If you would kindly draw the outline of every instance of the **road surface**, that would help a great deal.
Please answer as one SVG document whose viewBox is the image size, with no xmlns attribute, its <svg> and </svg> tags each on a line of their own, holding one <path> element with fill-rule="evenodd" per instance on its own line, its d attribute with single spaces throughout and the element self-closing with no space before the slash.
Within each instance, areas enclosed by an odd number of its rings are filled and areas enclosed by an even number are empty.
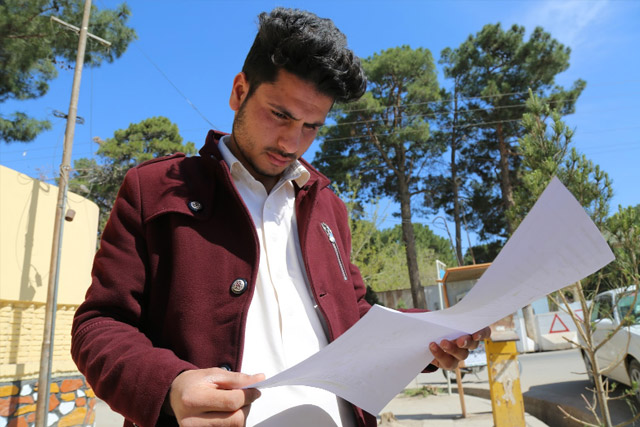
<svg viewBox="0 0 640 427">
<path fill-rule="evenodd" d="M 521 366 L 521 388 L 524 396 L 552 402 L 562 405 L 576 408 L 581 411 L 587 412 L 586 405 L 581 395 L 592 401 L 593 393 L 589 390 L 591 387 L 578 349 L 566 350 L 522 354 L 518 356 Z M 611 401 L 609 406 L 613 424 L 617 424 L 632 418 L 632 412 L 640 411 L 640 406 L 636 401 L 627 402 L 619 400 Z M 478 389 L 489 389 L 487 370 L 485 369 L 476 376 L 472 374 L 465 375 L 463 382 L 463 388 Z M 435 385 L 446 389 L 446 381 L 442 374 L 420 374 L 416 379 L 418 385 L 425 384 Z M 628 388 L 617 383 L 616 388 L 620 390 L 628 390 Z M 640 420 L 632 426 L 640 427 Z M 620 396 L 619 391 L 612 395 Z"/>
<path fill-rule="evenodd" d="M 530 397 L 553 402 L 565 406 L 570 406 L 586 412 L 586 406 L 581 394 L 591 399 L 593 395 L 589 390 L 590 386 L 585 371 L 585 367 L 578 350 L 568 350 L 523 354 L 518 356 L 522 368 L 521 373 L 521 387 L 524 395 Z M 122 425 L 123 419 L 120 415 L 113 413 L 104 402 L 98 401 L 96 407 L 96 427 L 114 427 Z M 623 401 L 612 401 L 610 405 L 610 412 L 615 425 L 632 417 L 632 411 L 638 411 L 640 407 L 636 402 L 632 402 L 633 408 L 629 407 L 628 403 Z M 464 389 L 470 388 L 488 389 L 488 378 L 486 368 L 476 376 L 471 374 L 464 377 L 463 384 Z M 417 385 L 429 384 L 438 386 L 446 389 L 446 381 L 440 372 L 429 374 L 420 374 L 416 379 Z M 640 422 L 636 422 L 634 426 L 640 427 Z M 618 385 L 619 388 L 627 389 L 626 387 Z"/>
</svg>

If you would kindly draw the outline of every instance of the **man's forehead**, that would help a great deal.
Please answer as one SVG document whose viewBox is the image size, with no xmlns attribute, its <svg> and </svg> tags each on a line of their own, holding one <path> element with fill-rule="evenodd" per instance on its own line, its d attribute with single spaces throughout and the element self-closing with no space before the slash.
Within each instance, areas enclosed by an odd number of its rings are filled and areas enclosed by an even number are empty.
<svg viewBox="0 0 640 427">
<path fill-rule="evenodd" d="M 300 78 L 293 74 L 285 71 L 280 71 L 278 77 L 274 82 L 262 83 L 256 90 L 256 92 L 262 92 L 266 97 L 266 102 L 273 107 L 276 107 L 294 118 L 299 118 L 300 113 L 312 113 L 315 115 L 322 114 L 322 122 L 333 105 L 334 101 L 331 97 L 320 92 L 313 83 Z"/>
</svg>

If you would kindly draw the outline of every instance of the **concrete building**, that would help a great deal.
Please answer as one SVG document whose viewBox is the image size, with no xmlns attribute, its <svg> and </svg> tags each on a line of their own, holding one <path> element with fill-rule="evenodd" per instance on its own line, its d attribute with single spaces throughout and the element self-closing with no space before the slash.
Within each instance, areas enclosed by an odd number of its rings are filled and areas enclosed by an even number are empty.
<svg viewBox="0 0 640 427">
<path fill-rule="evenodd" d="M 35 406 L 43 331 L 58 188 L 0 165 L 0 424 L 31 425 L 35 418 Z M 70 191 L 67 198 L 67 208 L 75 210 L 76 214 L 73 221 L 64 223 L 55 327 L 50 405 L 50 425 L 77 425 L 92 424 L 94 396 L 70 358 L 70 333 L 73 314 L 83 299 L 90 282 L 90 272 L 96 245 L 99 210 L 96 204 Z"/>
</svg>

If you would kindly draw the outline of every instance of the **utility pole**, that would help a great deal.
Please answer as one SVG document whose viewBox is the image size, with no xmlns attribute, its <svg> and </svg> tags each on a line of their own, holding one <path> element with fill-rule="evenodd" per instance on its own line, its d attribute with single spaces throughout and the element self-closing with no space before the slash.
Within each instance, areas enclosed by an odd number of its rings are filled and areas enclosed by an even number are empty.
<svg viewBox="0 0 640 427">
<path fill-rule="evenodd" d="M 38 385 L 38 397 L 36 411 L 36 427 L 46 427 L 49 410 L 50 382 L 54 339 L 55 321 L 62 235 L 65 220 L 64 216 L 66 201 L 71 156 L 77 113 L 77 107 L 88 32 L 88 27 L 91 8 L 91 0 L 85 0 L 82 23 L 79 29 L 56 18 L 54 20 L 79 32 L 79 41 L 70 103 L 67 118 L 62 161 L 60 168 L 60 176 L 56 209 L 47 295 L 45 318 Z M 110 43 L 100 40 L 110 46 Z"/>
</svg>

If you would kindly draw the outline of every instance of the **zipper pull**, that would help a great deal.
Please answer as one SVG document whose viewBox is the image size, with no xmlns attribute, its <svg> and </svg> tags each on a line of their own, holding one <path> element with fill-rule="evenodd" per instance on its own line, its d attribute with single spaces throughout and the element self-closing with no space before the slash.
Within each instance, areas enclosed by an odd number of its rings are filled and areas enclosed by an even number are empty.
<svg viewBox="0 0 640 427">
<path fill-rule="evenodd" d="M 336 241 L 332 231 L 328 226 L 328 225 L 323 222 L 321 224 L 331 243 L 335 243 Z"/>
</svg>

